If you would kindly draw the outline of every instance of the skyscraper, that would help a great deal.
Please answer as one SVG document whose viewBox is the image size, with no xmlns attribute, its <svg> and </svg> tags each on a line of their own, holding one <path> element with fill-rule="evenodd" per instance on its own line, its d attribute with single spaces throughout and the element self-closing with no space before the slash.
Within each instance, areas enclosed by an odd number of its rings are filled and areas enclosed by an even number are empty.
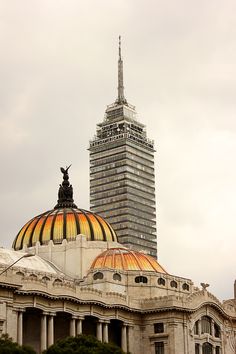
<svg viewBox="0 0 236 354">
<path fill-rule="evenodd" d="M 115 102 L 106 108 L 104 122 L 97 124 L 96 136 L 90 141 L 90 206 L 91 210 L 99 214 L 107 220 L 114 228 L 118 236 L 119 242 L 132 249 L 141 250 L 153 256 L 157 256 L 156 241 L 156 229 L 155 188 L 154 161 L 154 145 L 153 141 L 147 138 L 145 126 L 136 119 L 136 111 L 134 106 L 128 103 L 124 95 L 123 74 L 123 61 L 121 55 L 121 41 L 119 36 L 118 81 L 118 96 Z"/>
</svg>

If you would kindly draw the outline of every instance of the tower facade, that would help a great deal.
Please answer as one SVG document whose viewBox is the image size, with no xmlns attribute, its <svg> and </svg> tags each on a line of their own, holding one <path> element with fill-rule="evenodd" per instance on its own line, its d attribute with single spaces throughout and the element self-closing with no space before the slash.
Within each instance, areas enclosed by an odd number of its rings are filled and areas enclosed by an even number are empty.
<svg viewBox="0 0 236 354">
<path fill-rule="evenodd" d="M 136 112 L 135 107 L 128 103 L 124 96 L 123 75 L 123 63 L 121 55 L 121 44 L 119 39 L 118 80 L 118 96 L 116 102 L 106 107 L 104 122 L 97 124 L 96 136 L 90 141 L 90 206 L 91 210 L 99 214 L 107 220 L 113 227 L 117 234 L 119 242 L 132 249 L 141 250 L 153 256 L 157 256 L 156 239 L 156 220 L 155 197 L 154 152 L 154 145 L 153 141 L 147 138 L 145 126 L 136 119 Z"/>
</svg>

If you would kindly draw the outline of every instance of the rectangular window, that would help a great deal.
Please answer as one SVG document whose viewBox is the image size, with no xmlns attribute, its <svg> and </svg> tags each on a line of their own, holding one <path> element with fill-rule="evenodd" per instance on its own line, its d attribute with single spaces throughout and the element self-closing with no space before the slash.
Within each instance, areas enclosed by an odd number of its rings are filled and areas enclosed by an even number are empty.
<svg viewBox="0 0 236 354">
<path fill-rule="evenodd" d="M 197 335 L 199 334 L 199 321 L 196 321 L 196 322 L 194 326 L 194 334 Z"/>
<path fill-rule="evenodd" d="M 200 345 L 199 344 L 195 344 L 195 354 L 200 354 Z"/>
<path fill-rule="evenodd" d="M 162 323 L 154 323 L 154 333 L 163 333 L 164 331 L 164 324 Z"/>
<path fill-rule="evenodd" d="M 220 328 L 215 322 L 214 324 L 214 334 L 216 338 L 220 338 Z"/>
<path fill-rule="evenodd" d="M 164 342 L 155 342 L 155 354 L 164 354 Z"/>
<path fill-rule="evenodd" d="M 217 346 L 215 352 L 216 354 L 220 354 L 220 348 L 221 347 Z"/>
</svg>

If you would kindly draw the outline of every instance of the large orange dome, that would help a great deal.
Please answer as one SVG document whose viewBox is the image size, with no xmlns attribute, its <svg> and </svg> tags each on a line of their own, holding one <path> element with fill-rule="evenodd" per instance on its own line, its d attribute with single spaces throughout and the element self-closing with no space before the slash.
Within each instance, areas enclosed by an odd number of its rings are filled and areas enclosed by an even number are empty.
<svg viewBox="0 0 236 354">
<path fill-rule="evenodd" d="M 55 243 L 61 243 L 65 238 L 69 241 L 74 240 L 78 234 L 82 234 L 86 236 L 87 240 L 104 241 L 118 241 L 115 232 L 109 224 L 100 216 L 86 210 L 75 208 L 58 208 L 46 212 L 35 217 L 24 225 L 17 235 L 13 243 L 13 247 L 16 251 L 22 249 L 25 244 L 28 247 L 34 246 L 38 240 L 42 244 L 47 244 L 51 239 Z"/>
<path fill-rule="evenodd" d="M 168 273 L 164 269 L 154 258 L 150 256 L 137 251 L 135 251 L 123 248 L 112 248 L 105 251 L 98 256 L 96 258 L 93 262 L 91 266 L 91 270 L 94 269 L 98 269 L 107 268 L 119 270 L 126 270 L 153 271 L 161 273 Z"/>
<path fill-rule="evenodd" d="M 25 246 L 30 247 L 35 245 L 38 241 L 42 244 L 46 244 L 51 240 L 55 243 L 61 243 L 65 239 L 69 241 L 74 240 L 78 234 L 82 234 L 86 236 L 87 240 L 96 241 L 117 241 L 116 233 L 108 223 L 100 216 L 89 211 L 78 209 L 73 200 L 73 188 L 69 181 L 68 171 L 70 167 L 62 168 L 60 169 L 63 174 L 63 180 L 59 187 L 57 204 L 53 209 L 39 215 L 32 219 L 24 225 L 17 235 L 13 243 L 13 248 L 16 250 L 20 250 Z"/>
</svg>

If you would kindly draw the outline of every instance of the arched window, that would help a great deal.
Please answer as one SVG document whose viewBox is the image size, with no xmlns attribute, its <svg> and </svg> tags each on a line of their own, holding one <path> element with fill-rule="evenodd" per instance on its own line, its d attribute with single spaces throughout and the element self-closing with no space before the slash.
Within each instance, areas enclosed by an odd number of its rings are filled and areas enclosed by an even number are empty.
<svg viewBox="0 0 236 354">
<path fill-rule="evenodd" d="M 121 281 L 121 275 L 117 273 L 113 274 L 113 280 Z"/>
<path fill-rule="evenodd" d="M 202 346 L 202 354 L 211 354 L 213 353 L 213 349 L 211 344 L 207 342 L 205 342 Z"/>
<path fill-rule="evenodd" d="M 96 272 L 93 276 L 93 278 L 94 280 L 103 279 L 103 277 L 104 277 L 102 272 Z"/>
<path fill-rule="evenodd" d="M 201 319 L 201 331 L 202 335 L 204 333 L 212 334 L 211 331 L 211 318 L 207 316 L 203 316 Z"/>
<path fill-rule="evenodd" d="M 161 278 L 158 278 L 157 282 L 159 286 L 160 285 L 165 286 L 165 279 Z"/>
<path fill-rule="evenodd" d="M 182 285 L 182 289 L 185 290 L 189 291 L 189 284 L 185 283 Z"/>
<path fill-rule="evenodd" d="M 170 282 L 171 287 L 176 288 L 177 288 L 177 282 L 173 280 Z"/>
<path fill-rule="evenodd" d="M 135 283 L 147 283 L 148 282 L 147 277 L 143 276 L 137 276 L 135 279 Z"/>
</svg>

